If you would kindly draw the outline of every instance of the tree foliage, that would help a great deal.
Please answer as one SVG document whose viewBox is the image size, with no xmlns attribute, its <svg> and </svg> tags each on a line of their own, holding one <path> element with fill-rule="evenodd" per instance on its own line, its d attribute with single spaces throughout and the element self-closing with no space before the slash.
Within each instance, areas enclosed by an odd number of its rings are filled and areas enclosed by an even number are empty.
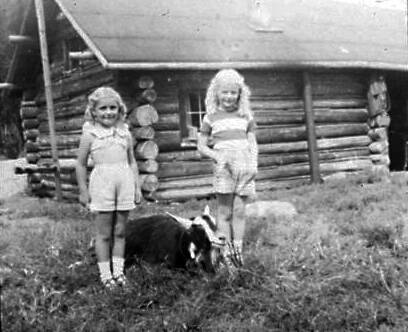
<svg viewBox="0 0 408 332">
<path fill-rule="evenodd" d="M 8 35 L 13 34 L 17 34 L 19 31 L 23 17 L 25 5 L 28 1 L 20 0 L 0 0 L 0 78 L 4 81 L 11 58 L 13 50 L 13 45 L 8 44 Z"/>
<path fill-rule="evenodd" d="M 27 0 L 0 0 L 0 82 L 5 82 L 6 80 L 8 70 L 11 60 L 14 48 L 8 41 L 8 35 L 13 34 L 18 34 L 23 19 L 24 11 L 28 2 Z M 19 118 L 15 111 L 15 107 L 11 103 L 14 101 L 4 98 L 0 104 L 0 156 L 3 154 L 8 157 L 15 158 L 21 150 L 21 136 Z"/>
</svg>

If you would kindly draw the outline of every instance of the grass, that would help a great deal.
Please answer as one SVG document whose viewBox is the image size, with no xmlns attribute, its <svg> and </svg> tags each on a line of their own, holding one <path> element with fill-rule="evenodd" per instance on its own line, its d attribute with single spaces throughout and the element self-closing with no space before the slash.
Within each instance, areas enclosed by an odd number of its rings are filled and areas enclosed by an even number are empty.
<svg viewBox="0 0 408 332">
<path fill-rule="evenodd" d="M 224 275 L 211 275 L 169 270 L 162 266 L 153 266 L 142 262 L 127 272 L 131 284 L 128 290 L 109 294 L 100 287 L 94 259 L 87 248 L 92 232 L 90 216 L 77 205 L 37 199 L 20 195 L 1 203 L 0 208 L 8 211 L 0 217 L 0 240 L 1 314 L 3 331 L 382 331 L 408 331 L 408 228 L 405 224 L 408 214 L 406 181 L 385 181 L 368 176 L 351 177 L 346 180 L 259 194 L 261 199 L 276 199 L 292 202 L 300 213 L 292 220 L 283 218 L 253 219 L 248 222 L 245 245 L 245 268 L 231 281 Z M 194 200 L 182 204 L 160 205 L 145 203 L 136 211 L 139 215 L 167 211 L 189 217 L 199 213 L 207 202 L 214 208 L 215 202 Z"/>
</svg>

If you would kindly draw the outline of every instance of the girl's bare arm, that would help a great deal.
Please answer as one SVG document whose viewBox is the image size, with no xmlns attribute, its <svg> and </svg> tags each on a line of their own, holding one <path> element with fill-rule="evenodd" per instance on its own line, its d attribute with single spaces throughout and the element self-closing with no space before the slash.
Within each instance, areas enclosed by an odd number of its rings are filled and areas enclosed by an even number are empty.
<svg viewBox="0 0 408 332">
<path fill-rule="evenodd" d="M 255 133 L 251 132 L 249 132 L 247 136 L 248 138 L 249 145 L 252 156 L 253 155 L 257 156 L 258 154 L 258 147 L 256 138 Z"/>
<path fill-rule="evenodd" d="M 256 133 L 250 132 L 247 135 L 248 139 L 249 147 L 252 160 L 256 166 L 257 168 L 258 160 L 258 147 L 255 134 Z"/>
<path fill-rule="evenodd" d="M 88 194 L 87 183 L 87 163 L 91 145 L 92 143 L 92 137 L 90 134 L 84 133 L 81 137 L 78 153 L 76 167 L 76 173 L 77 181 L 79 188 L 80 192 L 80 199 L 81 203 L 85 204 L 88 202 L 82 202 L 81 197 L 86 196 L 86 200 L 89 199 L 87 195 Z"/>
<path fill-rule="evenodd" d="M 130 143 L 129 141 L 128 156 L 128 160 L 129 164 L 132 169 L 134 175 L 135 187 L 135 192 L 136 196 L 135 200 L 136 202 L 140 202 L 141 198 L 141 189 L 139 181 L 139 173 L 137 163 L 134 154 L 134 146 L 133 141 L 131 137 L 129 137 Z"/>
</svg>

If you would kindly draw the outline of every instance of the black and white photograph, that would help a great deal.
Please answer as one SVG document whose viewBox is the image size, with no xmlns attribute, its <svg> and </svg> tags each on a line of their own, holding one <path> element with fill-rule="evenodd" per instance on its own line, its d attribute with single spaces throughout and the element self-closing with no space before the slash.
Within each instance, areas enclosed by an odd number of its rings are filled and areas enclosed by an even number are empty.
<svg viewBox="0 0 408 332">
<path fill-rule="evenodd" d="M 408 332 L 408 0 L 0 0 L 0 330 L 6 332 L 86 332 L 193 331 Z"/>
</svg>

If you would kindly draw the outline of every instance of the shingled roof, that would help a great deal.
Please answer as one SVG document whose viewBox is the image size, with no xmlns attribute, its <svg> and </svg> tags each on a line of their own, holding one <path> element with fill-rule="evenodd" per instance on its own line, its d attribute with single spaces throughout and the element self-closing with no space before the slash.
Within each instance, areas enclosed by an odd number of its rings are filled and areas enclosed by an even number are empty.
<svg viewBox="0 0 408 332">
<path fill-rule="evenodd" d="M 68 19 L 94 52 L 103 65 L 109 68 L 128 69 L 137 68 L 218 68 L 223 66 L 246 67 L 354 67 L 408 70 L 408 60 L 406 6 L 403 0 L 382 1 L 395 6 L 385 6 L 373 0 L 222 0 L 60 0 L 55 0 Z"/>
<path fill-rule="evenodd" d="M 249 68 L 364 68 L 408 71 L 407 20 L 407 7 L 404 0 L 112 0 L 47 0 L 47 35 L 53 32 L 53 23 L 57 9 L 61 10 L 104 67 L 114 69 L 218 69 L 224 67 Z M 32 81 L 34 74 L 40 67 L 38 48 L 30 49 L 17 45 L 8 71 L 7 82 L 19 83 L 22 87 Z M 20 34 L 38 35 L 33 1 L 29 1 Z"/>
</svg>

